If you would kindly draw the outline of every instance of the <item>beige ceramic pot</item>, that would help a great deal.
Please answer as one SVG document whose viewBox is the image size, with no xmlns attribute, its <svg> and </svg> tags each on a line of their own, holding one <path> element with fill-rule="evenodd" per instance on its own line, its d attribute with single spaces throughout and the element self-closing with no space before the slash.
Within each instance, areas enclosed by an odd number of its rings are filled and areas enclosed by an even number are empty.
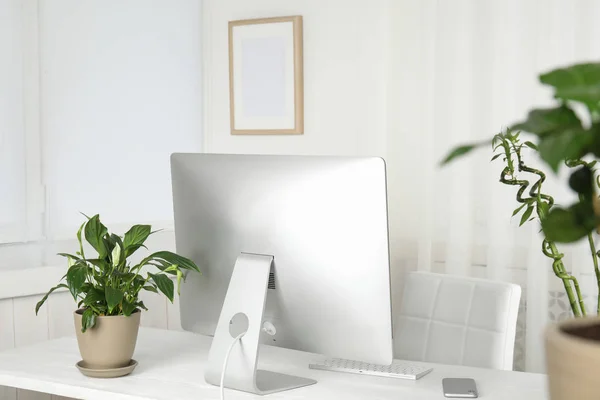
<svg viewBox="0 0 600 400">
<path fill-rule="evenodd" d="M 130 363 L 134 352 L 138 334 L 141 312 L 138 310 L 128 317 L 124 316 L 103 316 L 97 317 L 95 326 L 84 333 L 81 332 L 82 320 L 82 310 L 77 310 L 74 314 L 76 335 L 81 356 L 87 368 L 100 369 L 105 369 L 118 368 L 126 366 Z"/>
<path fill-rule="evenodd" d="M 600 318 L 596 317 L 570 319 L 561 323 L 550 326 L 546 331 L 546 359 L 550 396 L 550 400 L 600 400 Z"/>
</svg>

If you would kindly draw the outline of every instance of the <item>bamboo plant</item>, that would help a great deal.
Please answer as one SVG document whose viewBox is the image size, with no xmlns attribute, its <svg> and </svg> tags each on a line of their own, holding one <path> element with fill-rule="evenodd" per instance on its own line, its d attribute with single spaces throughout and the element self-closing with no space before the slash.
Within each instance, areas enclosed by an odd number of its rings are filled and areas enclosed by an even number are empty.
<svg viewBox="0 0 600 400">
<path fill-rule="evenodd" d="M 501 171 L 499 180 L 502 184 L 517 186 L 516 201 L 520 204 L 513 212 L 512 217 L 520 216 L 519 226 L 536 219 L 543 222 L 554 205 L 554 198 L 542 191 L 543 184 L 546 179 L 546 174 L 539 169 L 534 168 L 526 164 L 523 153 L 525 149 L 538 151 L 537 146 L 530 141 L 520 142 L 520 132 L 507 131 L 496 135 L 492 141 L 493 150 L 496 154 L 492 157 L 492 161 L 501 157 L 506 166 Z M 587 313 L 578 281 L 575 277 L 568 272 L 563 262 L 564 254 L 558 250 L 558 244 L 554 241 L 544 237 L 541 244 L 541 249 L 544 255 L 552 260 L 552 269 L 555 275 L 562 281 L 574 316 L 585 316 Z M 593 233 L 589 231 L 588 239 L 592 260 L 597 279 L 600 287 L 600 271 L 598 265 L 598 259 L 600 252 L 596 251 Z M 584 166 L 592 172 L 595 162 L 589 163 L 582 160 L 571 160 L 566 165 L 571 168 Z M 600 313 L 600 296 L 598 296 L 597 313 Z M 531 184 L 532 179 L 536 181 Z"/>
<path fill-rule="evenodd" d="M 491 141 L 495 154 L 491 160 L 502 158 L 506 165 L 501 172 L 500 182 L 519 187 L 516 197 L 519 207 L 513 212 L 513 216 L 521 214 L 520 225 L 535 218 L 540 221 L 544 236 L 541 246 L 542 253 L 552 260 L 552 269 L 556 276 L 562 280 L 574 317 L 585 316 L 587 312 L 577 279 L 568 272 L 563 262 L 563 255 L 558 248 L 558 244 L 574 242 L 583 239 L 587 241 L 599 291 L 600 293 L 600 275 L 599 264 L 600 252 L 596 250 L 594 232 L 600 224 L 600 202 L 597 192 L 600 182 L 595 171 L 596 159 L 600 157 L 600 63 L 584 63 L 556 69 L 540 75 L 540 82 L 553 88 L 557 103 L 555 107 L 531 110 L 525 120 L 514 125 L 506 131 L 495 136 Z M 525 149 L 535 150 L 550 169 L 556 173 L 562 164 L 571 169 L 568 185 L 578 196 L 578 201 L 566 208 L 555 206 L 553 197 L 541 191 L 546 175 L 541 169 L 533 168 L 525 163 L 523 156 Z M 491 142 L 487 141 L 455 147 L 443 161 L 443 165 Z M 521 142 L 519 131 L 532 135 L 531 141 Z M 600 315 L 600 294 L 597 300 L 596 312 Z"/>
</svg>

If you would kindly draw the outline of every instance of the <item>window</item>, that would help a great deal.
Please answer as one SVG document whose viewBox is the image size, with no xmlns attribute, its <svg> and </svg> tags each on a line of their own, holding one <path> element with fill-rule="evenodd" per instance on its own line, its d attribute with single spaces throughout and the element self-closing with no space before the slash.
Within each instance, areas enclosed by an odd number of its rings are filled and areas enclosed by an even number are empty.
<svg viewBox="0 0 600 400">
<path fill-rule="evenodd" d="M 23 25 L 20 1 L 14 0 L 0 1 L 0 157 L 0 243 L 25 241 L 28 237 L 27 226 L 27 182 L 25 138 L 23 84 Z"/>
<path fill-rule="evenodd" d="M 121 2 L 115 7 L 107 7 L 104 1 L 90 1 L 73 8 L 70 1 L 43 1 L 3 0 L 0 4 L 0 269 L 38 266 L 54 262 L 53 255 L 70 245 L 61 240 L 72 240 L 83 218 L 79 213 L 100 213 L 107 224 L 118 233 L 134 223 L 149 223 L 162 228 L 172 226 L 172 216 L 169 157 L 172 152 L 199 152 L 202 144 L 200 22 L 200 2 L 192 1 L 175 4 L 167 0 L 162 1 L 160 12 L 154 7 L 140 8 L 138 3 Z"/>
</svg>

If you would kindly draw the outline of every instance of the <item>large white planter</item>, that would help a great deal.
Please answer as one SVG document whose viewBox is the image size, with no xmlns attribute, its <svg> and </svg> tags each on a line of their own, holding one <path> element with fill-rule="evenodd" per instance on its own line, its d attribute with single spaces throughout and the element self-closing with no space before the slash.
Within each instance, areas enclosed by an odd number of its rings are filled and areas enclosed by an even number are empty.
<svg viewBox="0 0 600 400">
<path fill-rule="evenodd" d="M 548 327 L 545 334 L 546 350 L 546 359 L 550 396 L 550 400 L 600 400 L 600 317 L 586 317 L 584 318 L 574 318 Z"/>
</svg>

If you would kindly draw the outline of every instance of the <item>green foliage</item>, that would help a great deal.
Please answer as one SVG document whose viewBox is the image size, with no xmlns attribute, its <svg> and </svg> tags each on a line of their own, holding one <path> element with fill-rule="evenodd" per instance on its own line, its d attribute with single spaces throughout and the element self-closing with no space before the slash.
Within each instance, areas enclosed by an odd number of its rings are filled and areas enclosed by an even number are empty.
<svg viewBox="0 0 600 400">
<path fill-rule="evenodd" d="M 125 233 L 124 238 L 122 245 L 125 251 L 125 256 L 128 257 L 141 247 L 145 241 L 151 233 L 151 225 L 134 225 L 129 231 Z"/>
<path fill-rule="evenodd" d="M 593 195 L 594 173 L 592 169 L 586 165 L 584 165 L 571 174 L 569 181 L 569 185 L 572 190 L 579 194 L 589 198 Z"/>
<path fill-rule="evenodd" d="M 558 242 L 574 242 L 586 236 L 594 227 L 593 223 L 594 219 L 594 213 L 591 204 L 583 203 L 577 203 L 567 209 L 556 207 L 547 217 L 540 222 L 548 240 Z"/>
<path fill-rule="evenodd" d="M 201 272 L 193 261 L 169 251 L 162 251 L 151 254 L 133 267 L 127 259 L 141 247 L 145 248 L 144 243 L 152 233 L 150 225 L 135 225 L 122 237 L 109 233 L 108 229 L 101 223 L 99 215 L 95 215 L 83 223 L 77 233 L 79 248 L 75 255 L 67 253 L 58 253 L 68 260 L 68 270 L 63 278 L 66 282 L 53 287 L 36 305 L 36 314 L 52 292 L 60 288 L 68 288 L 79 307 L 83 307 L 82 320 L 82 331 L 93 328 L 98 316 L 130 315 L 138 309 L 147 309 L 139 297 L 140 290 L 144 290 L 156 293 L 161 292 L 172 302 L 174 298 L 174 282 L 166 274 L 177 276 L 178 292 L 184 270 Z M 87 258 L 84 252 L 83 239 L 97 252 L 97 258 Z M 160 271 L 155 274 L 141 271 L 144 266 L 156 266 Z"/>
<path fill-rule="evenodd" d="M 520 133 L 507 130 L 506 132 L 495 135 L 492 141 L 493 151 L 497 153 L 493 156 L 492 161 L 502 156 L 505 166 L 500 175 L 500 182 L 507 185 L 518 186 L 516 201 L 522 204 L 513 211 L 512 216 L 514 217 L 524 210 L 520 218 L 519 226 L 535 219 L 539 219 L 545 231 L 557 231 L 559 234 L 547 234 L 542 243 L 542 250 L 545 255 L 552 260 L 552 268 L 556 276 L 562 280 L 566 293 L 575 316 L 583 316 L 587 314 L 577 279 L 568 273 L 562 261 L 563 255 L 558 250 L 554 241 L 571 241 L 586 234 L 580 222 L 594 214 L 588 184 L 594 181 L 593 163 L 588 163 L 580 159 L 567 161 L 567 166 L 571 168 L 578 168 L 572 177 L 570 184 L 580 195 L 582 202 L 577 204 L 570 210 L 565 210 L 557 207 L 553 209 L 554 199 L 541 191 L 546 176 L 541 170 L 532 168 L 526 164 L 522 152 L 526 149 L 535 151 L 539 150 L 532 142 L 520 142 Z M 600 271 L 597 266 L 596 251 L 592 240 L 590 246 L 595 269 L 600 279 Z M 529 180 L 522 177 L 533 177 L 537 180 L 531 185 Z"/>
<path fill-rule="evenodd" d="M 552 86 L 555 90 L 555 97 L 566 101 L 570 100 L 583 103 L 590 109 L 597 110 L 600 105 L 600 64 L 596 63 L 584 63 L 554 70 L 540 76 L 540 82 L 547 85 Z"/>
<path fill-rule="evenodd" d="M 540 139 L 538 147 L 540 156 L 551 167 L 554 172 L 557 172 L 562 162 L 569 159 L 579 159 L 585 155 L 585 148 L 591 144 L 593 140 L 593 134 L 583 129 L 566 129 L 552 134 Z"/>
<path fill-rule="evenodd" d="M 581 123 L 575 112 L 565 105 L 561 105 L 557 107 L 545 109 L 535 109 L 530 111 L 525 121 L 516 124 L 511 128 L 535 134 L 541 137 L 569 129 L 582 129 Z"/>
<path fill-rule="evenodd" d="M 460 157 L 470 152 L 478 146 L 474 144 L 472 145 L 468 145 L 460 146 L 451 151 L 442 162 L 442 164 L 444 164 L 448 163 L 456 158 Z"/>
<path fill-rule="evenodd" d="M 520 220 L 520 225 L 533 219 L 534 206 L 545 236 L 542 246 L 543 253 L 553 260 L 552 267 L 555 274 L 562 280 L 571 306 L 575 316 L 585 316 L 586 312 L 577 279 L 568 273 L 562 262 L 563 254 L 558 251 L 555 242 L 573 243 L 587 236 L 597 283 L 600 290 L 600 269 L 593 234 L 600 226 L 600 210 L 595 209 L 594 204 L 600 205 L 597 189 L 600 185 L 600 177 L 596 176 L 595 166 L 597 161 L 583 161 L 600 157 L 600 63 L 585 63 L 557 69 L 540 75 L 540 82 L 553 88 L 557 106 L 550 108 L 530 110 L 525 120 L 513 125 L 507 132 L 496 135 L 493 140 L 493 150 L 500 152 L 493 157 L 492 161 L 502 156 L 507 166 L 502 171 L 500 181 L 506 184 L 520 186 L 516 198 L 521 205 L 513 211 L 513 217 L 525 209 Z M 523 146 L 538 152 L 543 161 L 556 173 L 562 164 L 572 169 L 569 180 L 569 187 L 578 194 L 579 201 L 566 208 L 553 207 L 553 198 L 542 193 L 541 189 L 545 176 L 542 171 L 528 167 L 520 157 Z M 450 152 L 443 162 L 446 163 L 469 152 L 482 144 L 473 144 L 458 147 Z M 537 182 L 529 188 L 529 197 L 522 197 L 529 186 L 529 181 L 517 178 L 517 173 L 530 173 L 538 176 Z M 522 144 L 511 130 L 519 130 L 533 135 L 537 143 L 528 140 Z M 584 124 L 575 110 L 587 110 L 588 117 Z M 600 294 L 596 311 L 600 314 Z"/>
<path fill-rule="evenodd" d="M 600 63 L 582 63 L 554 70 L 540 75 L 540 82 L 551 87 L 558 104 L 554 107 L 530 111 L 525 120 L 512 126 L 511 130 L 518 130 L 532 134 L 537 140 L 537 144 L 529 140 L 523 144 L 534 150 L 538 150 L 541 157 L 552 170 L 556 172 L 562 164 L 590 157 L 600 157 Z M 546 236 L 558 242 L 576 242 L 591 233 L 600 221 L 597 215 L 592 212 L 590 197 L 596 196 L 595 184 L 592 173 L 592 180 L 580 168 L 571 173 L 569 185 L 576 193 L 583 194 L 578 203 L 566 208 L 554 208 L 548 212 L 548 220 L 542 223 L 542 228 Z M 446 163 L 463 155 L 480 146 L 480 143 L 459 146 L 452 150 L 442 163 Z M 586 126 L 574 110 L 577 103 L 587 111 L 590 121 Z M 596 162 L 587 163 L 591 169 Z M 509 165 L 509 170 L 515 170 Z"/>
<path fill-rule="evenodd" d="M 526 222 L 528 221 L 532 214 L 534 210 L 534 206 L 533 205 L 529 205 L 526 210 L 521 217 L 520 223 L 519 225 L 521 226 Z"/>
</svg>

